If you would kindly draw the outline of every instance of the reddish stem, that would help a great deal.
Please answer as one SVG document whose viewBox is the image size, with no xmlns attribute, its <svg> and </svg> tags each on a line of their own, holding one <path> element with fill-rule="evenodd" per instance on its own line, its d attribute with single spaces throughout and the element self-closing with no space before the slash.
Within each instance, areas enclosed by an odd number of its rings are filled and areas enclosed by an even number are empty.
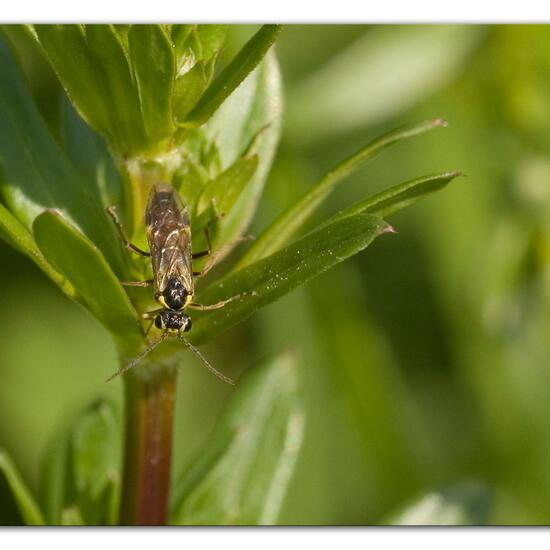
<svg viewBox="0 0 550 550">
<path fill-rule="evenodd" d="M 124 470 L 120 514 L 120 523 L 124 525 L 165 525 L 168 517 L 172 440 L 175 377 L 175 370 L 167 368 L 148 378 L 142 378 L 135 373 L 129 373 L 125 377 L 126 423 Z"/>
</svg>

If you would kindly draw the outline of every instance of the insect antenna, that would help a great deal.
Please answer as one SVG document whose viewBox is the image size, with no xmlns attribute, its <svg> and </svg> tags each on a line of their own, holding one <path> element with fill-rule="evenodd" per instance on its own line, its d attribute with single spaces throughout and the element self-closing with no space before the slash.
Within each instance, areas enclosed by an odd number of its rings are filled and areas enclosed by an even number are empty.
<svg viewBox="0 0 550 550">
<path fill-rule="evenodd" d="M 147 355 L 161 343 L 163 342 L 168 335 L 168 333 L 164 332 L 159 339 L 151 343 L 146 349 L 133 359 L 125 366 L 121 369 L 116 372 L 107 379 L 106 382 L 109 382 L 113 379 L 122 374 L 123 374 L 132 368 L 137 364 Z"/>
<path fill-rule="evenodd" d="M 208 361 L 197 348 L 196 348 L 181 335 L 178 335 L 178 338 L 183 341 L 186 347 L 199 357 L 199 358 L 210 372 L 223 381 L 231 385 L 235 385 L 235 381 L 228 377 L 224 375 L 212 366 Z"/>
</svg>

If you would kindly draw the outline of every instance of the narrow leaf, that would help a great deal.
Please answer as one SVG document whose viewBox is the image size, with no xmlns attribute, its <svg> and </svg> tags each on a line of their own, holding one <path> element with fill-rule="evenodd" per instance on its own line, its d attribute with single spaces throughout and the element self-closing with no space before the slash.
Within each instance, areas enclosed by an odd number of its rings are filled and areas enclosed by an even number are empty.
<svg viewBox="0 0 550 550">
<path fill-rule="evenodd" d="M 226 215 L 230 213 L 235 203 L 239 197 L 243 189 L 253 176 L 258 166 L 258 158 L 255 154 L 254 156 L 241 158 L 218 176 L 215 180 L 208 184 L 199 199 L 198 206 L 199 217 L 194 225 L 194 231 L 199 231 L 205 227 L 210 220 L 207 210 L 214 200 L 218 212 L 222 215 Z M 206 209 L 205 216 L 200 216 Z"/>
<path fill-rule="evenodd" d="M 435 128 L 446 125 L 442 118 L 402 127 L 392 131 L 372 141 L 342 162 L 337 165 L 296 203 L 284 212 L 262 233 L 241 260 L 237 266 L 242 267 L 264 257 L 281 248 L 304 224 L 343 179 L 358 169 L 381 152 L 405 139 L 413 137 Z"/>
<path fill-rule="evenodd" d="M 37 217 L 33 227 L 36 241 L 42 253 L 55 269 L 69 280 L 75 288 L 80 298 L 91 311 L 113 334 L 123 357 L 130 357 L 137 351 L 142 343 L 142 337 L 135 311 L 120 283 L 101 253 L 87 238 L 70 224 L 59 212 L 49 210 Z"/>
<path fill-rule="evenodd" d="M 185 124 L 190 127 L 197 127 L 206 122 L 225 100 L 253 70 L 265 55 L 276 39 L 281 29 L 281 25 L 264 25 L 245 45 L 232 61 L 213 82 L 194 109 L 189 114 Z"/>
<path fill-rule="evenodd" d="M 293 357 L 288 354 L 270 360 L 248 372 L 239 383 L 238 388 L 232 397 L 206 449 L 191 464 L 176 487 L 171 523 L 198 525 L 225 525 L 229 524 L 264 525 L 276 524 L 283 501 L 293 473 L 296 460 L 302 444 L 304 424 L 304 414 L 297 388 L 297 375 Z"/>
<path fill-rule="evenodd" d="M 388 519 L 384 524 L 400 525 L 486 525 L 490 510 L 492 495 L 487 486 L 479 482 L 472 481 L 459 483 L 448 488 L 425 495 L 400 512 Z"/>
<path fill-rule="evenodd" d="M 45 525 L 45 521 L 41 512 L 30 491 L 24 482 L 12 461 L 4 451 L 0 450 L 0 473 L 5 479 L 12 492 L 14 498 L 18 509 L 21 516 L 26 525 Z"/>
<path fill-rule="evenodd" d="M 147 139 L 150 144 L 166 139 L 171 135 L 175 128 L 172 120 L 171 107 L 171 99 L 176 67 L 173 49 L 171 42 L 159 25 L 133 25 L 128 35 L 129 52 L 131 64 L 138 88 L 141 111 Z"/>
<path fill-rule="evenodd" d="M 315 230 L 296 242 L 276 253 L 236 272 L 215 283 L 198 296 L 198 302 L 208 304 L 237 295 L 242 296 L 222 308 L 201 315 L 197 314 L 189 339 L 196 343 L 201 343 L 226 330 L 250 316 L 253 312 L 283 296 L 295 288 L 340 262 L 364 249 L 381 233 L 391 231 L 391 227 L 379 217 L 361 214 L 340 220 L 323 228 Z"/>
<path fill-rule="evenodd" d="M 414 203 L 424 196 L 430 194 L 443 188 L 451 181 L 462 174 L 456 171 L 420 177 L 412 180 L 392 187 L 365 199 L 348 208 L 341 211 L 328 220 L 327 224 L 344 218 L 351 215 L 355 215 L 360 213 L 367 214 L 374 214 L 386 217 Z"/>
</svg>

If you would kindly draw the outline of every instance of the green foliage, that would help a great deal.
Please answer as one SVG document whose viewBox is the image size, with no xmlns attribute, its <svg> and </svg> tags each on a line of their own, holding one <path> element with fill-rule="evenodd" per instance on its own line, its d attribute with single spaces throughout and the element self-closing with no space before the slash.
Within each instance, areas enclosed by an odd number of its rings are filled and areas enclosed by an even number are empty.
<svg viewBox="0 0 550 550">
<path fill-rule="evenodd" d="M 0 475 L 10 488 L 12 495 L 21 518 L 26 525 L 45 525 L 45 521 L 39 508 L 33 497 L 10 458 L 4 451 L 0 450 Z"/>
<path fill-rule="evenodd" d="M 292 237 L 322 203 L 334 190 L 339 183 L 374 157 L 379 153 L 405 139 L 410 138 L 437 127 L 445 126 L 445 122 L 440 119 L 429 121 L 400 128 L 384 135 L 371 142 L 333 168 L 295 204 L 277 218 L 262 234 L 241 261 L 241 266 L 264 257 L 268 254 L 278 249 Z"/>
<path fill-rule="evenodd" d="M 492 497 L 491 491 L 482 483 L 470 481 L 456 484 L 443 490 L 432 492 L 423 496 L 403 509 L 385 522 L 386 524 L 403 525 L 487 525 Z"/>
<path fill-rule="evenodd" d="M 81 412 L 75 419 L 65 423 L 63 427 L 50 442 L 44 463 L 41 492 L 41 500 L 47 515 L 48 523 L 56 525 L 86 524 L 90 525 L 105 524 L 116 524 L 118 515 L 118 504 L 120 496 L 121 472 L 121 440 L 122 432 L 120 419 L 113 405 L 101 399 Z"/>
<path fill-rule="evenodd" d="M 194 342 L 200 343 L 244 320 L 258 309 L 283 296 L 300 285 L 367 247 L 376 237 L 385 232 L 391 231 L 391 227 L 379 217 L 359 214 L 333 223 L 325 227 L 313 231 L 286 248 L 235 272 L 213 284 L 198 297 L 204 303 L 211 303 L 239 294 L 241 298 L 232 302 L 223 308 L 197 317 L 194 329 L 190 337 Z"/>
<path fill-rule="evenodd" d="M 305 421 L 303 408 L 297 385 L 296 363 L 292 355 L 286 354 L 266 361 L 261 365 L 256 366 L 239 381 L 239 386 L 226 408 L 204 452 L 192 460 L 181 476 L 175 488 L 172 522 L 176 524 L 201 525 L 276 525 L 287 487 L 290 482 L 302 441 Z"/>
<path fill-rule="evenodd" d="M 205 248 L 204 228 L 210 227 L 215 248 L 226 254 L 244 234 L 257 210 L 279 141 L 282 115 L 281 82 L 277 58 L 271 48 L 281 29 L 276 25 L 263 25 L 234 57 L 216 74 L 216 66 L 228 32 L 224 25 L 36 25 L 28 29 L 34 45 L 40 47 L 65 92 L 55 133 L 45 122 L 5 39 L 0 40 L 0 146 L 1 176 L 0 237 L 29 258 L 70 297 L 79 302 L 103 325 L 114 342 L 122 366 L 156 337 L 154 328 L 146 337 L 140 314 L 150 309 L 150 289 L 124 289 L 120 282 L 151 269 L 144 261 L 127 255 L 104 208 L 116 204 L 129 237 L 144 246 L 143 207 L 151 185 L 164 180 L 177 188 L 190 210 L 194 250 Z M 200 287 L 196 300 L 207 305 L 231 296 L 240 296 L 222 309 L 194 314 L 189 340 L 201 345 L 371 244 L 378 235 L 393 230 L 381 216 L 386 216 L 447 185 L 459 172 L 445 172 L 412 180 L 373 194 L 321 221 L 313 220 L 306 234 L 299 233 L 340 183 L 380 152 L 393 145 L 443 125 L 441 118 L 401 127 L 360 147 L 357 152 L 339 163 L 269 225 L 234 268 L 220 277 L 209 277 Z M 277 523 L 302 444 L 305 404 L 293 357 L 285 353 L 246 374 L 199 460 L 186 470 L 174 492 L 173 523 Z M 41 481 L 43 514 L 49 524 L 116 524 L 120 488 L 120 425 L 112 407 L 101 400 L 83 413 L 51 443 Z M 0 462 L 24 522 L 42 523 L 40 512 L 6 458 Z M 179 347 L 162 345 L 167 354 L 175 354 Z M 136 376 L 148 376 L 145 367 Z"/>
<path fill-rule="evenodd" d="M 119 349 L 126 358 L 136 353 L 142 338 L 138 323 L 137 315 L 126 293 L 100 251 L 91 242 L 56 211 L 46 211 L 36 218 L 33 227 L 35 239 L 42 253 L 56 270 L 74 285 L 79 300 L 108 328 L 115 338 Z"/>
</svg>

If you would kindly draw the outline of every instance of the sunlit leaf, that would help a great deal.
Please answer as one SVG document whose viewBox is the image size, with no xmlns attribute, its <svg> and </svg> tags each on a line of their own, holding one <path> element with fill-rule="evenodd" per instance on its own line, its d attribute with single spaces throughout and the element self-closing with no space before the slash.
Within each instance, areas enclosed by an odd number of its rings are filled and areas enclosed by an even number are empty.
<svg viewBox="0 0 550 550">
<path fill-rule="evenodd" d="M 436 119 L 402 127 L 392 131 L 372 141 L 333 168 L 298 201 L 279 216 L 257 239 L 237 265 L 241 267 L 266 256 L 279 249 L 291 239 L 342 180 L 358 169 L 381 152 L 405 139 L 413 137 L 435 128 L 444 126 L 445 122 L 441 119 Z"/>
<path fill-rule="evenodd" d="M 198 202 L 198 211 L 200 213 L 193 227 L 194 231 L 201 231 L 213 217 L 208 216 L 208 209 L 213 201 L 220 215 L 225 215 L 229 214 L 244 188 L 253 176 L 258 166 L 258 158 L 256 154 L 255 156 L 241 158 L 220 174 L 216 179 L 209 183 L 201 195 Z M 205 216 L 200 215 L 206 210 Z"/>
<path fill-rule="evenodd" d="M 168 37 L 159 25 L 133 25 L 129 32 L 128 38 L 130 59 L 133 72 L 137 83 L 142 116 L 148 143 L 154 144 L 168 138 L 175 128 L 172 118 L 171 107 L 171 99 L 176 68 L 172 45 Z"/>
<path fill-rule="evenodd" d="M 339 212 L 325 223 L 330 223 L 348 216 L 362 213 L 367 214 L 374 214 L 386 217 L 414 203 L 422 197 L 444 188 L 447 184 L 455 178 L 463 174 L 455 171 L 421 177 L 392 187 L 355 204 Z"/>
<path fill-rule="evenodd" d="M 4 451 L 0 449 L 0 474 L 7 483 L 11 491 L 21 517 L 26 525 L 44 525 L 45 521 L 41 512 L 33 496 L 20 475 L 12 461 Z"/>
<path fill-rule="evenodd" d="M 377 236 L 392 229 L 380 217 L 360 214 L 338 221 L 323 228 L 315 230 L 291 245 L 214 283 L 197 297 L 200 303 L 208 304 L 237 295 L 242 296 L 220 309 L 196 316 L 192 330 L 189 334 L 189 339 L 197 343 L 205 341 L 249 317 L 253 312 L 281 297 L 300 285 L 367 247 Z"/>
<path fill-rule="evenodd" d="M 276 39 L 281 29 L 279 25 L 264 25 L 245 45 L 238 54 L 213 82 L 194 109 L 189 114 L 186 121 L 186 125 L 193 127 L 199 126 L 206 122 L 225 100 L 254 69 L 262 59 Z"/>
<path fill-rule="evenodd" d="M 81 233 L 56 211 L 47 211 L 36 218 L 33 228 L 36 241 L 42 253 L 58 272 L 65 276 L 72 284 L 83 302 L 90 310 L 110 331 L 116 339 L 119 349 L 123 357 L 132 356 L 141 345 L 142 338 L 135 311 L 120 283 L 99 250 Z"/>
<path fill-rule="evenodd" d="M 205 450 L 193 460 L 176 486 L 173 509 L 171 519 L 173 524 L 210 525 L 240 524 L 255 525 L 276 524 L 302 442 L 304 426 L 304 414 L 297 387 L 296 367 L 292 356 L 288 354 L 270 360 L 248 372 L 239 384 Z"/>
</svg>

